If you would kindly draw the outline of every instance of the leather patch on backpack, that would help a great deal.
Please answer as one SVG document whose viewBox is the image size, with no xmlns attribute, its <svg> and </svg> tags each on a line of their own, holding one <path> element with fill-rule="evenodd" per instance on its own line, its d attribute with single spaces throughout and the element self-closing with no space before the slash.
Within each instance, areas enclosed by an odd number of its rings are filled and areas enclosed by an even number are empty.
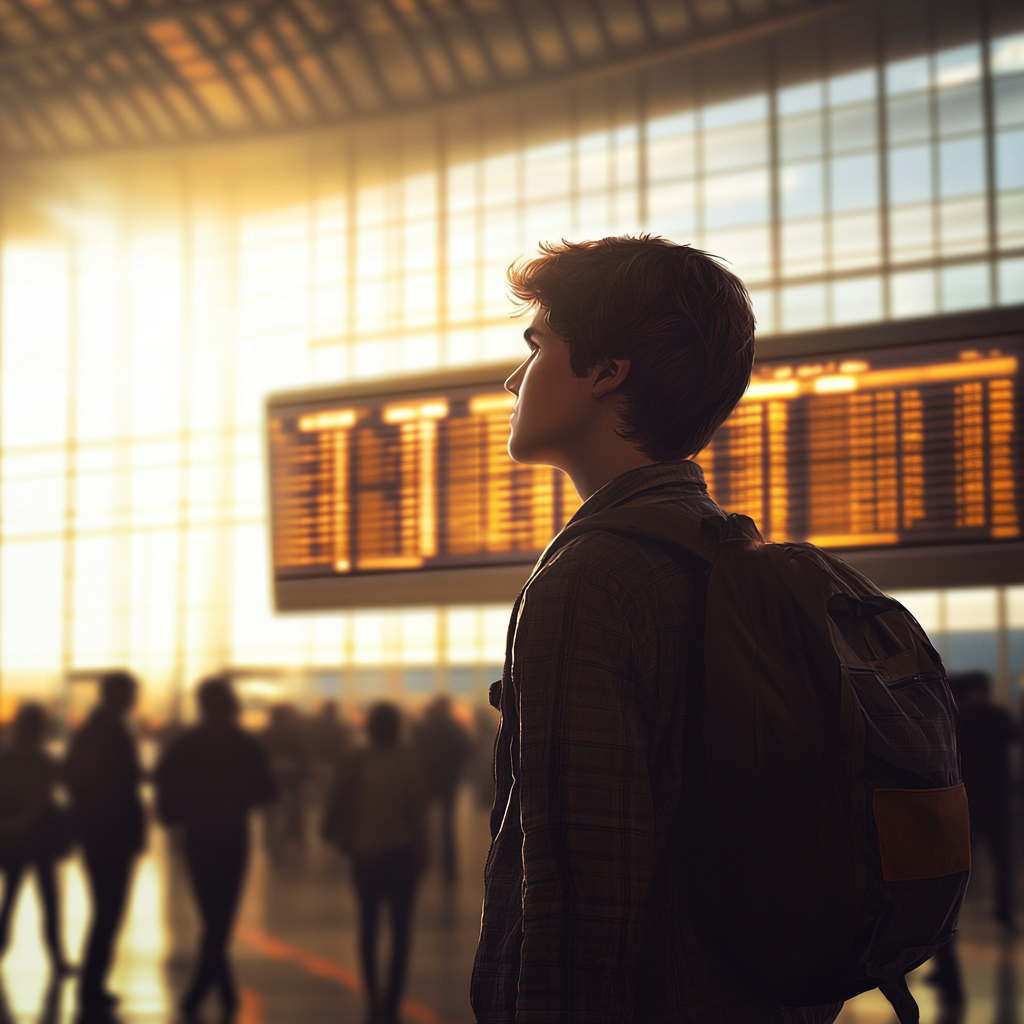
<svg viewBox="0 0 1024 1024">
<path fill-rule="evenodd" d="M 873 795 L 873 811 L 878 834 L 883 877 L 887 881 L 910 881 L 942 877 L 970 870 L 971 863 L 969 815 L 965 788 L 962 783 L 956 786 L 932 789 L 875 789 Z"/>
</svg>

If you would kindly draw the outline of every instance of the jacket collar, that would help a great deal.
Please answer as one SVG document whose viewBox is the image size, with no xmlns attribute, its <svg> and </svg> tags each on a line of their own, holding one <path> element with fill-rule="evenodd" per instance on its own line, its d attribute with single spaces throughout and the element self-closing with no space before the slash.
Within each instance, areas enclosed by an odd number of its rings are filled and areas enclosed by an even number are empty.
<svg viewBox="0 0 1024 1024">
<path fill-rule="evenodd" d="M 692 460 L 656 463 L 626 471 L 603 486 L 586 500 L 569 522 L 575 523 L 596 513 L 622 505 L 641 497 L 656 493 L 660 499 L 707 497 L 707 488 L 701 467 Z"/>
</svg>

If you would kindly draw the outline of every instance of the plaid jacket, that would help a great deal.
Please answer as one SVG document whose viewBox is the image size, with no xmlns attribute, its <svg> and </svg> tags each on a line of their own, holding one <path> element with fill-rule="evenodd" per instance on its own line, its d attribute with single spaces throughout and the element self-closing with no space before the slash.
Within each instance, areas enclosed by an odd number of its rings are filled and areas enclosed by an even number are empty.
<svg viewBox="0 0 1024 1024">
<path fill-rule="evenodd" d="M 485 872 L 485 901 L 470 998 L 479 1024 L 665 1024 L 669 1022 L 827 1024 L 841 1007 L 785 1009 L 767 1002 L 701 935 L 689 912 L 688 880 L 680 859 L 686 676 L 702 641 L 693 610 L 707 563 L 606 532 L 593 531 L 567 543 L 530 581 L 513 612 L 500 691 L 501 724 L 495 750 L 496 797 L 491 821 L 492 843 Z M 628 471 L 585 501 L 573 521 L 642 497 L 670 501 L 696 518 L 724 513 L 709 499 L 699 465 L 674 461 Z"/>
</svg>

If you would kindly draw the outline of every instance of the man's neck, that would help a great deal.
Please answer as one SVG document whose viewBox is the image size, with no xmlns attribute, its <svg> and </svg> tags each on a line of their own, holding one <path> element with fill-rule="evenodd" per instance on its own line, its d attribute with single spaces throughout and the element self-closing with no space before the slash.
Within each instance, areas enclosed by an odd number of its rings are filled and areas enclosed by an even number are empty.
<svg viewBox="0 0 1024 1024">
<path fill-rule="evenodd" d="M 652 460 L 616 434 L 614 442 L 602 444 L 594 447 L 592 451 L 583 453 L 567 471 L 580 498 L 585 501 L 603 486 L 622 474 L 630 470 L 656 464 Z"/>
</svg>

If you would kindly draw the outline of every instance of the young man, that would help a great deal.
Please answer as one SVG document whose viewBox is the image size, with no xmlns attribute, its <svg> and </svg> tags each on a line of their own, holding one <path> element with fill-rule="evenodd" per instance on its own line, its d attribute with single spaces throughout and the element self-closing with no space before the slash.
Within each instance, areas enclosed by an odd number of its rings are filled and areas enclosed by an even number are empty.
<svg viewBox="0 0 1024 1024">
<path fill-rule="evenodd" d="M 783 1008 L 718 951 L 694 918 L 683 850 L 688 837 L 685 809 L 687 732 L 684 697 L 704 642 L 698 608 L 705 562 L 676 551 L 595 529 L 567 542 L 531 580 L 513 613 L 500 696 L 502 719 L 496 750 L 496 791 L 482 925 L 472 984 L 472 1003 L 479 1024 L 614 1024 L 830 1022 L 841 1007 Z M 537 312 L 524 336 L 531 353 L 505 385 L 517 398 L 511 421 L 510 455 L 518 462 L 553 465 L 567 473 L 584 502 L 572 522 L 637 500 L 664 502 L 691 519 L 723 514 L 708 496 L 701 468 L 689 459 L 705 447 L 747 387 L 753 358 L 754 320 L 743 284 L 706 253 L 648 236 L 545 246 L 540 258 L 510 271 L 512 292 Z"/>
</svg>

